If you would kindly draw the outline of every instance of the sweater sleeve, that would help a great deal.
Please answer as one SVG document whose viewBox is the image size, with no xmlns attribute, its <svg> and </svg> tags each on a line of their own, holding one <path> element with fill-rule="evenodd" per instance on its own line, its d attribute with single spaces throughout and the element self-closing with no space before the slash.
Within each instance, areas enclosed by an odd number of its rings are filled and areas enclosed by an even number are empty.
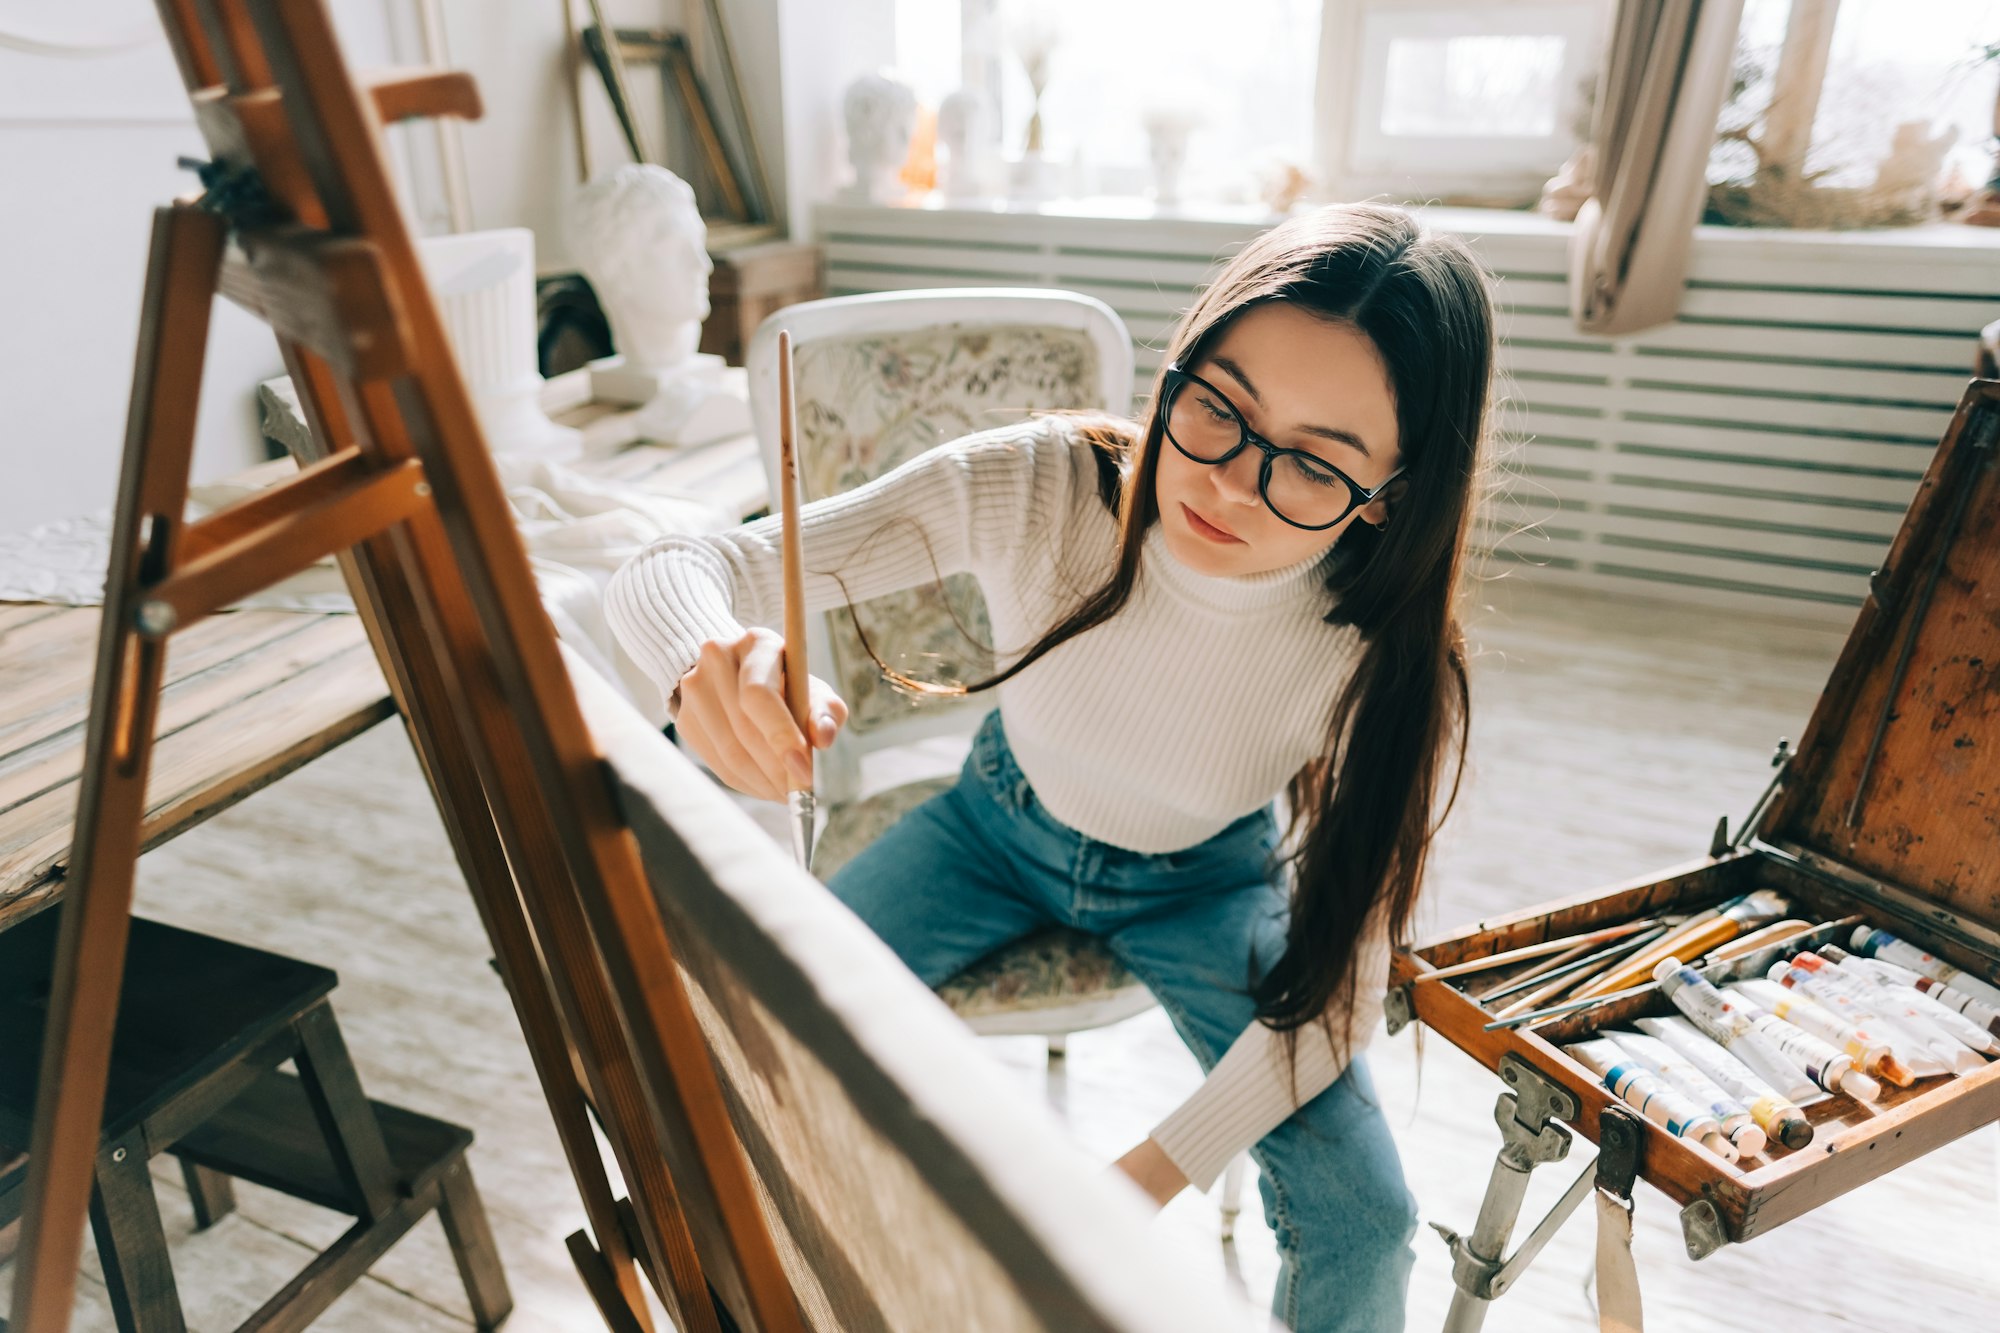
<svg viewBox="0 0 2000 1333">
<path fill-rule="evenodd" d="M 1223 1055 L 1194 1094 L 1152 1131 L 1152 1137 L 1197 1190 L 1207 1190 L 1237 1154 L 1251 1147 L 1338 1079 L 1345 1067 L 1322 1025 L 1310 1023 L 1298 1030 L 1292 1069 L 1287 1070 L 1284 1037 L 1254 1019 Z M 1389 950 L 1386 928 L 1378 924 L 1368 931 L 1357 954 L 1353 1012 L 1347 1024 L 1345 1047 L 1350 1056 L 1364 1049 L 1381 1017 L 1389 972 Z M 1292 1097 L 1295 1073 L 1297 1100 Z"/>
<path fill-rule="evenodd" d="M 985 580 L 1007 576 L 1050 517 L 1064 515 L 1076 488 L 1074 472 L 1088 462 L 1060 418 L 1042 418 L 976 434 L 936 447 L 869 483 L 801 507 L 807 611 L 814 612 L 916 586 L 962 571 Z M 747 624 L 776 625 L 782 618 L 782 520 L 776 514 L 720 534 L 663 537 L 616 572 L 606 591 L 606 616 L 619 644 L 648 677 L 670 694 L 697 660 L 702 642 L 739 637 Z"/>
</svg>

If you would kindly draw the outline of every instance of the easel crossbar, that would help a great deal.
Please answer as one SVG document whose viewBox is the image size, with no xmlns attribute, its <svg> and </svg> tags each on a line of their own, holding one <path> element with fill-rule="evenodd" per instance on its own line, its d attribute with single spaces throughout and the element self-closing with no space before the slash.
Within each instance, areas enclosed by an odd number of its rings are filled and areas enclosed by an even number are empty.
<svg viewBox="0 0 2000 1333">
<path fill-rule="evenodd" d="M 239 502 L 189 526 L 182 541 L 188 557 L 148 591 L 139 616 L 140 631 L 156 636 L 185 626 L 283 578 L 287 578 L 414 514 L 430 494 L 421 463 L 411 458 L 383 465 L 350 449 L 257 496 Z"/>
</svg>

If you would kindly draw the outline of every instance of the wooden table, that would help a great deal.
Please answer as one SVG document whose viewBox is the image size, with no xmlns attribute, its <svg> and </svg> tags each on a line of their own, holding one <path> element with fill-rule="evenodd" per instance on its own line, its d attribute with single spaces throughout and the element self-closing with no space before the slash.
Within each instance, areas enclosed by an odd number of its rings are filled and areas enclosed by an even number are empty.
<svg viewBox="0 0 2000 1333">
<path fill-rule="evenodd" d="M 358 615 L 248 610 L 216 615 L 172 637 L 143 827 L 144 847 L 155 846 L 284 776 L 393 714 L 394 707 Z M 101 608 L 0 602 L 0 930 L 58 900 L 69 860 Z M 766 484 L 754 437 L 744 436 L 689 450 L 635 445 L 630 412 L 588 403 L 563 403 L 569 376 L 553 381 L 545 403 L 561 410 L 558 420 L 583 428 L 591 461 L 576 466 L 586 476 L 697 496 L 740 518 L 765 507 Z M 238 480 L 265 484 L 293 468 L 288 459 L 251 469 Z"/>
</svg>

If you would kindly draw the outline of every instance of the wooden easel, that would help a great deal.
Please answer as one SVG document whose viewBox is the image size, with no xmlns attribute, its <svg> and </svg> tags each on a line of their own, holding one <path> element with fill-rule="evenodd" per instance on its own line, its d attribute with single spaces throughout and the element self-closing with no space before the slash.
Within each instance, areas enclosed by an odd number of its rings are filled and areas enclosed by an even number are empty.
<svg viewBox="0 0 2000 1333">
<path fill-rule="evenodd" d="M 61 1333 L 69 1322 L 129 919 L 139 830 L 167 641 L 174 632 L 333 553 L 339 557 L 487 928 L 581 1194 L 590 1229 L 570 1238 L 571 1255 L 611 1329 L 649 1330 L 642 1271 L 683 1330 L 719 1330 L 718 1300 L 753 1330 L 799 1330 L 802 1324 L 629 832 L 622 826 L 391 185 L 381 132 L 384 122 L 419 116 L 478 116 L 478 90 L 463 74 L 406 70 L 358 84 L 345 67 L 322 0 L 159 0 L 163 21 L 211 155 L 203 195 L 156 211 L 68 892 L 63 904 L 12 1313 L 12 1333 Z M 218 292 L 270 322 L 306 409 L 315 448 L 294 479 L 191 524 L 183 520 L 209 309 Z M 596 1116 L 634 1202 L 618 1199 L 592 1136 Z"/>
</svg>

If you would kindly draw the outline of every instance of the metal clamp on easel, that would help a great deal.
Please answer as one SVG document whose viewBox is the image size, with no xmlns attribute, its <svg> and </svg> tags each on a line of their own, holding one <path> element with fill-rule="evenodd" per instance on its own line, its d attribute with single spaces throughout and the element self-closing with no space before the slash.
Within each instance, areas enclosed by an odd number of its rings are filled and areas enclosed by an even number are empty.
<svg viewBox="0 0 2000 1333">
<path fill-rule="evenodd" d="M 1452 1250 L 1455 1294 L 1444 1326 L 1446 1333 L 1474 1333 L 1481 1328 L 1489 1305 L 1515 1281 L 1594 1188 L 1599 1195 L 1599 1259 L 1600 1305 L 1605 1328 L 1638 1333 L 1636 1278 L 1620 1290 L 1616 1306 L 1605 1295 L 1607 1209 L 1621 1225 L 1610 1232 L 1613 1244 L 1622 1236 L 1622 1261 L 1613 1256 L 1611 1266 L 1629 1275 L 1631 1190 L 1637 1175 L 1642 1134 L 1638 1120 L 1622 1107 L 1606 1107 L 1600 1119 L 1601 1151 L 1591 1168 L 1584 1170 L 1511 1256 L 1500 1257 L 1514 1229 L 1533 1168 L 1567 1157 L 1572 1133 L 1556 1121 L 1577 1119 L 1581 1109 L 1574 1094 L 1512 1053 L 1502 1058 L 1498 1073 L 1511 1090 L 1499 1097 L 1494 1114 L 1504 1138 L 1470 1238 L 1440 1223 L 1432 1224 Z M 1613 1312 L 1629 1308 L 1622 1296 L 1629 1291 L 1630 1322 L 1610 1323 Z"/>
</svg>

